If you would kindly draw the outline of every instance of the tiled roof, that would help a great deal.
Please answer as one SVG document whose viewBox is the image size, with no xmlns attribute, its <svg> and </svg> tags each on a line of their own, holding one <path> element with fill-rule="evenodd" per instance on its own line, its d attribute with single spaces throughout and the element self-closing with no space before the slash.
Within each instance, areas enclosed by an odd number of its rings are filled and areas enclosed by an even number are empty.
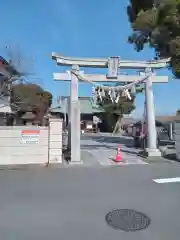
<svg viewBox="0 0 180 240">
<path fill-rule="evenodd" d="M 98 113 L 104 111 L 100 108 L 99 108 L 96 106 L 94 105 L 93 107 L 93 104 L 91 100 L 91 98 L 82 98 L 78 99 L 80 100 L 80 105 L 81 113 L 88 114 L 94 113 Z"/>
<path fill-rule="evenodd" d="M 80 105 L 80 109 L 82 114 L 86 114 L 99 113 L 103 111 L 103 109 L 96 107 L 98 106 L 93 105 L 93 104 L 90 97 L 79 97 Z M 52 107 L 50 111 L 51 112 L 58 113 L 62 113 L 64 112 L 64 108 L 62 103 L 61 105 L 60 105 L 56 107 Z M 68 111 L 67 106 L 65 107 L 66 111 L 67 113 Z"/>
</svg>

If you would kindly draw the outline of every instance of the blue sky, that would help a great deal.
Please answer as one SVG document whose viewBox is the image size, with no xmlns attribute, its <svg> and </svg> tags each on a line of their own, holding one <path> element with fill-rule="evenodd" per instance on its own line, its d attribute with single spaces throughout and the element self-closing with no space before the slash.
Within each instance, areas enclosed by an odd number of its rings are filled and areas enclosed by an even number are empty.
<svg viewBox="0 0 180 240">
<path fill-rule="evenodd" d="M 46 89 L 52 92 L 55 98 L 59 95 L 69 95 L 69 86 L 67 82 L 55 82 L 52 78 L 52 72 L 67 70 L 62 68 L 56 66 L 55 62 L 51 60 L 51 53 L 54 52 L 69 56 L 94 57 L 106 57 L 115 55 L 120 57 L 125 60 L 148 60 L 153 58 L 154 54 L 153 50 L 148 48 L 138 54 L 127 42 L 127 38 L 131 31 L 126 14 L 126 10 L 127 0 L 30 0 L 1 0 L 1 28 L 0 49 L 3 56 L 8 56 L 6 46 L 11 46 L 15 53 L 19 47 L 23 61 L 21 61 L 21 68 L 35 73 L 37 79 L 33 78 L 28 80 L 40 84 Z M 169 76 L 169 84 L 154 84 L 155 107 L 157 115 L 168 114 L 174 114 L 177 108 L 180 108 L 180 80 L 172 80 L 172 74 L 167 70 L 161 70 L 161 74 Z M 144 94 L 139 94 L 136 101 L 137 107 L 134 115 L 138 116 L 142 115 L 144 100 Z M 91 85 L 80 85 L 79 94 L 82 96 L 91 96 Z"/>
</svg>

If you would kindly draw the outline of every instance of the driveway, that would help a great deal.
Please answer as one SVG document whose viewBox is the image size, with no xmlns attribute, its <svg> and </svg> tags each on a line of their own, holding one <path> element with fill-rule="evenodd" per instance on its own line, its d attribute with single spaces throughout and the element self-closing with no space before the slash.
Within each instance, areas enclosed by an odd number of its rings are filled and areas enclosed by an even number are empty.
<svg viewBox="0 0 180 240">
<path fill-rule="evenodd" d="M 117 148 L 119 144 L 122 154 L 123 165 L 124 164 L 145 164 L 145 163 L 141 157 L 137 156 L 137 154 L 140 150 L 133 147 L 133 138 L 124 136 L 112 136 L 109 134 L 85 134 L 87 135 L 82 135 L 81 140 L 81 154 L 83 163 L 87 165 L 95 165 L 93 164 L 104 166 L 114 165 L 114 163 L 111 159 L 115 158 L 117 152 Z"/>
</svg>

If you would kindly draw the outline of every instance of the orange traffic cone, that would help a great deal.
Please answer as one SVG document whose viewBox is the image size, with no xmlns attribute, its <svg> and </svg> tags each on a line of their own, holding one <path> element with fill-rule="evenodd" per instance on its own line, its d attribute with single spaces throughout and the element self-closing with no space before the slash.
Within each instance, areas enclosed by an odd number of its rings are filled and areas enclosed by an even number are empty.
<svg viewBox="0 0 180 240">
<path fill-rule="evenodd" d="M 118 145 L 117 152 L 115 159 L 115 162 L 121 162 L 122 160 L 122 153 L 120 149 L 120 145 Z"/>
</svg>

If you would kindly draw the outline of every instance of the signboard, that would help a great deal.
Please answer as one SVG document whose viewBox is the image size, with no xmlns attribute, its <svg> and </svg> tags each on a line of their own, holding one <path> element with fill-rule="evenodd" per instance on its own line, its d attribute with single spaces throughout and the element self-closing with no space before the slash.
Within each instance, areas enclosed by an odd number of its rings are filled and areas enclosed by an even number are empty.
<svg viewBox="0 0 180 240">
<path fill-rule="evenodd" d="M 39 142 L 39 140 L 40 130 L 22 130 L 21 135 L 21 137 L 22 143 L 27 144 L 38 144 Z"/>
<path fill-rule="evenodd" d="M 101 119 L 95 116 L 93 116 L 93 123 L 96 124 L 103 122 L 101 120 Z"/>
</svg>

